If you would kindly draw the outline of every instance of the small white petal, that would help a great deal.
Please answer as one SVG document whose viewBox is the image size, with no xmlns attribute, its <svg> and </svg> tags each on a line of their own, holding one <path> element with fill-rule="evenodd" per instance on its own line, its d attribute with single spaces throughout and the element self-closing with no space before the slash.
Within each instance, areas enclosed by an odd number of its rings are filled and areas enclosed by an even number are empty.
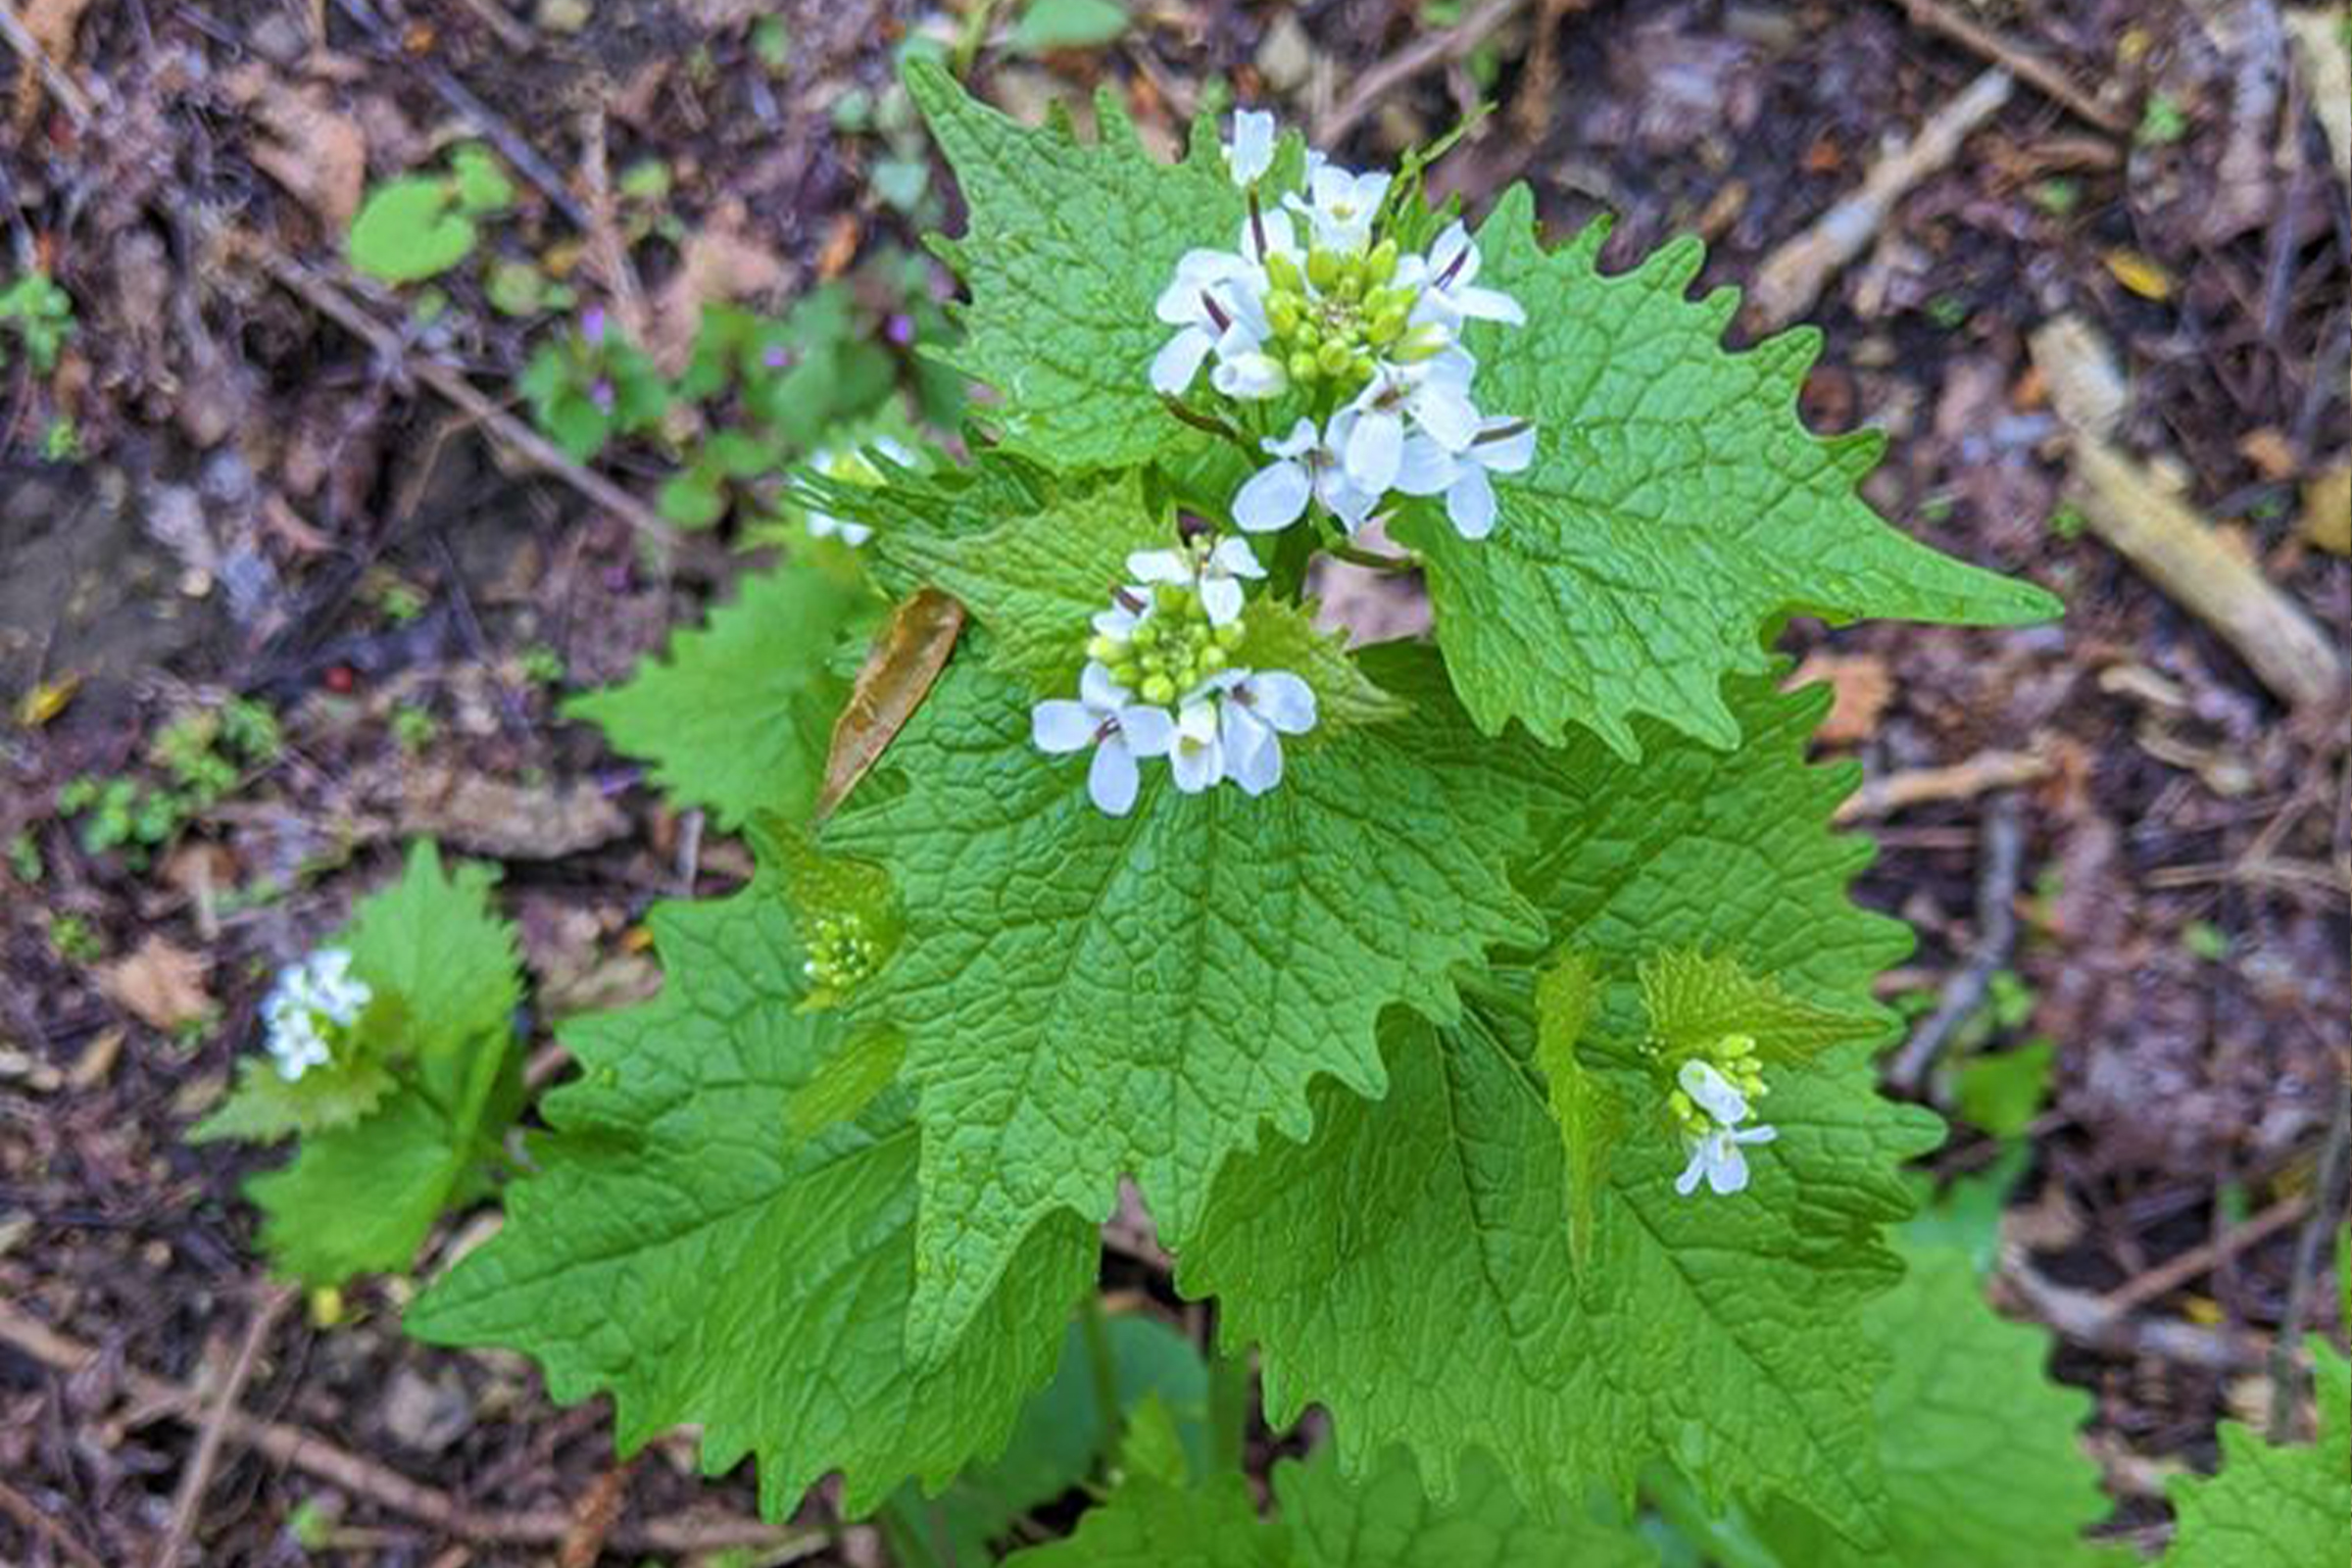
<svg viewBox="0 0 2352 1568">
<path fill-rule="evenodd" d="M 1164 709 L 1139 705 L 1119 708 L 1117 718 L 1126 746 L 1135 756 L 1149 758 L 1164 757 L 1173 745 L 1175 733 L 1173 718 Z"/>
<path fill-rule="evenodd" d="M 1710 1136 L 1706 1142 L 1709 1152 L 1705 1176 L 1710 1190 L 1720 1196 L 1728 1196 L 1745 1190 L 1749 1177 L 1748 1167 L 1738 1144 L 1727 1133 L 1719 1132 Z"/>
<path fill-rule="evenodd" d="M 1080 684 L 1081 699 L 1087 709 L 1099 719 L 1111 713 L 1129 701 L 1130 694 L 1112 678 L 1107 668 L 1098 662 L 1090 662 L 1082 670 Z"/>
<path fill-rule="evenodd" d="M 1212 386 L 1222 394 L 1241 400 L 1261 401 L 1278 396 L 1288 387 L 1288 373 L 1280 361 L 1265 353 L 1253 351 L 1221 360 L 1211 373 Z"/>
<path fill-rule="evenodd" d="M 1098 808 L 1110 816 L 1124 816 L 1133 806 L 1139 788 L 1139 769 L 1134 757 L 1124 743 L 1114 735 L 1098 748 L 1088 773 L 1089 796 Z"/>
<path fill-rule="evenodd" d="M 1287 460 L 1266 466 L 1245 482 L 1234 498 L 1232 509 L 1235 524 L 1249 532 L 1266 532 L 1286 528 L 1303 514 L 1313 486 L 1304 464 Z"/>
<path fill-rule="evenodd" d="M 1312 420 L 1302 416 L 1297 419 L 1289 435 L 1280 439 L 1269 437 L 1261 439 L 1261 449 L 1278 458 L 1295 459 L 1303 457 L 1318 446 L 1320 438 Z M 1338 419 L 1347 416 L 1335 416 L 1335 440 L 1337 439 Z"/>
<path fill-rule="evenodd" d="M 1394 487 L 1406 495 L 1425 496 L 1443 493 L 1457 477 L 1459 466 L 1455 457 L 1433 438 L 1416 430 L 1405 439 L 1398 470 Z"/>
<path fill-rule="evenodd" d="M 1687 1197 L 1693 1193 L 1706 1173 L 1707 1165 L 1706 1147 L 1703 1141 L 1686 1140 L 1690 1150 L 1690 1159 L 1675 1183 L 1675 1190 L 1679 1196 Z"/>
<path fill-rule="evenodd" d="M 1448 290 L 1450 302 L 1462 316 L 1517 325 L 1524 324 L 1527 318 L 1524 309 L 1514 297 L 1497 290 L 1482 287 L 1456 287 Z"/>
<path fill-rule="evenodd" d="M 1224 706 L 1224 739 L 1226 774 L 1252 798 L 1266 793 L 1280 782 L 1284 763 L 1277 734 L 1229 697 Z"/>
<path fill-rule="evenodd" d="M 1288 671 L 1270 670 L 1257 672 L 1250 681 L 1255 713 L 1274 729 L 1286 734 L 1302 734 L 1314 728 L 1318 719 L 1316 701 L 1313 691 L 1303 679 Z"/>
<path fill-rule="evenodd" d="M 1494 432 L 1523 421 L 1489 420 L 1468 454 L 1490 470 L 1508 473 L 1522 471 L 1532 464 L 1536 449 L 1536 427 L 1531 423 L 1526 423 L 1514 433 L 1496 438 L 1490 438 Z"/>
<path fill-rule="evenodd" d="M 1189 702 L 1178 716 L 1174 743 L 1169 754 L 1172 775 L 1177 788 L 1186 794 L 1200 793 L 1215 785 L 1223 777 L 1223 755 L 1219 740 L 1217 712 L 1208 702 Z"/>
<path fill-rule="evenodd" d="M 1343 460 L 1348 480 L 1362 491 L 1375 497 L 1391 489 L 1400 466 L 1403 441 L 1402 421 L 1393 413 L 1377 409 L 1362 412 L 1348 434 Z"/>
<path fill-rule="evenodd" d="M 1167 395 L 1179 394 L 1189 388 L 1213 346 L 1213 340 L 1207 331 L 1196 326 L 1188 326 L 1171 338 L 1155 355 L 1150 370 L 1150 383 L 1154 390 Z"/>
<path fill-rule="evenodd" d="M 1110 608 L 1098 612 L 1092 618 L 1091 623 L 1094 630 L 1105 636 L 1120 640 L 1128 639 L 1144 618 L 1143 614 L 1129 610 L 1122 604 L 1115 604 Z"/>
<path fill-rule="evenodd" d="M 1270 166 L 1274 155 L 1276 130 L 1274 115 L 1265 111 L 1236 111 L 1232 138 L 1226 153 L 1228 168 L 1236 183 L 1246 186 L 1262 177 Z"/>
<path fill-rule="evenodd" d="M 1715 1066 L 1703 1060 L 1692 1059 L 1685 1062 L 1678 1071 L 1676 1080 L 1680 1089 L 1721 1125 L 1730 1126 L 1744 1120 L 1750 1111 L 1746 1100 Z"/>
<path fill-rule="evenodd" d="M 1081 750 L 1093 743 L 1101 719 L 1083 704 L 1066 700 L 1049 700 L 1035 705 L 1032 715 L 1032 743 L 1040 750 L 1053 755 L 1063 755 Z"/>
<path fill-rule="evenodd" d="M 1192 563 L 1186 555 L 1176 550 L 1135 551 L 1126 558 L 1126 569 L 1139 583 L 1190 585 L 1194 576 Z"/>
<path fill-rule="evenodd" d="M 1240 583 L 1227 576 L 1207 576 L 1201 580 L 1199 590 L 1202 607 L 1212 625 L 1222 626 L 1230 623 L 1241 615 L 1246 596 Z"/>
<path fill-rule="evenodd" d="M 1496 514 L 1496 503 L 1491 482 L 1484 468 L 1474 464 L 1465 466 L 1456 481 L 1446 489 L 1447 514 L 1458 534 L 1468 540 L 1482 540 L 1492 533 Z"/>
<path fill-rule="evenodd" d="M 1480 427 L 1480 416 L 1463 388 L 1449 377 L 1433 375 L 1422 381 L 1407 402 L 1417 423 L 1442 445 L 1457 453 L 1472 443 Z"/>
<path fill-rule="evenodd" d="M 1230 576 L 1253 579 L 1263 578 L 1265 571 L 1254 552 L 1246 540 L 1229 536 L 1219 541 L 1208 556 L 1208 564 L 1212 569 Z"/>
</svg>

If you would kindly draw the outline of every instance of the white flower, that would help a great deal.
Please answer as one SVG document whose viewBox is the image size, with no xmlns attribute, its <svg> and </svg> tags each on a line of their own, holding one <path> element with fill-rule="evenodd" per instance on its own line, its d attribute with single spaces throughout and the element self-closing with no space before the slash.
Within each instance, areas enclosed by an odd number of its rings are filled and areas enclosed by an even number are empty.
<svg viewBox="0 0 2352 1568">
<path fill-rule="evenodd" d="M 1204 696 L 1198 695 L 1186 701 L 1177 716 L 1172 743 L 1168 752 L 1174 783 L 1179 791 L 1192 795 L 1210 789 L 1223 778 L 1225 765 L 1217 707 Z"/>
<path fill-rule="evenodd" d="M 1091 617 L 1093 629 L 1100 634 L 1121 641 L 1129 640 L 1138 626 L 1150 615 L 1154 605 L 1149 584 L 1133 583 L 1114 590 L 1114 604 Z"/>
<path fill-rule="evenodd" d="M 1302 679 L 1287 671 L 1229 670 L 1212 677 L 1208 684 L 1221 694 L 1220 729 L 1226 774 L 1252 797 L 1264 794 L 1280 782 L 1283 769 L 1280 735 L 1301 735 L 1313 729 L 1318 719 L 1314 693 Z"/>
<path fill-rule="evenodd" d="M 1730 1128 L 1746 1119 L 1750 1110 L 1747 1101 L 1732 1083 L 1710 1062 L 1694 1058 L 1684 1063 L 1677 1073 L 1677 1085 L 1691 1101 L 1724 1128 Z"/>
<path fill-rule="evenodd" d="M 1159 320 L 1181 328 L 1157 353 L 1149 371 L 1152 387 L 1170 396 L 1187 390 L 1210 353 L 1238 355 L 1256 348 L 1259 334 L 1252 334 L 1238 319 L 1232 296 L 1236 282 L 1244 282 L 1252 266 L 1244 258 L 1231 253 L 1197 248 L 1180 259 L 1175 278 L 1165 287 L 1154 306 Z"/>
<path fill-rule="evenodd" d="M 301 1078 L 310 1067 L 325 1064 L 332 1055 L 326 1028 L 347 1028 L 356 1023 L 373 995 L 369 987 L 351 973 L 352 955 L 345 949 L 331 948 L 317 950 L 304 960 L 282 971 L 262 1006 L 267 1032 L 266 1045 L 280 1076 L 290 1083 Z"/>
<path fill-rule="evenodd" d="M 1448 453 L 1459 454 L 1480 433 L 1480 416 L 1468 397 L 1476 363 L 1467 352 L 1453 346 L 1427 360 L 1407 365 L 1384 364 L 1351 406 L 1357 416 L 1341 451 L 1348 478 L 1359 489 L 1378 497 L 1394 486 L 1402 467 L 1407 418 Z"/>
<path fill-rule="evenodd" d="M 1240 579 L 1260 579 L 1266 572 L 1246 541 L 1232 536 L 1221 541 L 1203 557 L 1178 550 L 1133 553 L 1126 560 L 1127 570 L 1137 579 L 1136 593 L 1146 596 L 1149 585 L 1167 583 L 1195 589 L 1212 626 L 1223 626 L 1240 617 L 1246 595 Z M 1118 606 L 1095 617 L 1096 629 L 1109 635 L 1127 635 L 1141 618 Z M 1129 624 L 1120 632 L 1112 632 L 1104 621 L 1126 615 Z"/>
<path fill-rule="evenodd" d="M 1481 265 L 1478 247 L 1458 219 L 1450 224 L 1431 247 L 1426 259 L 1413 259 L 1409 276 L 1422 290 L 1412 315 L 1415 321 L 1433 320 L 1454 327 L 1466 317 L 1524 325 L 1526 314 L 1515 298 L 1496 290 L 1474 285 Z"/>
<path fill-rule="evenodd" d="M 1449 518 L 1462 538 L 1478 540 L 1492 533 L 1497 508 L 1489 472 L 1521 472 L 1534 461 L 1535 431 L 1529 420 L 1486 419 L 1472 442 L 1458 453 L 1449 452 L 1432 438 L 1418 431 L 1406 436 L 1395 486 L 1402 493 L 1419 496 L 1444 494 Z"/>
<path fill-rule="evenodd" d="M 1311 201 L 1294 193 L 1286 198 L 1286 204 L 1305 215 L 1319 247 L 1351 255 L 1363 252 L 1368 246 L 1372 225 L 1392 179 L 1388 172 L 1354 172 L 1326 162 L 1316 162 L 1310 172 L 1309 190 Z"/>
<path fill-rule="evenodd" d="M 1340 451 L 1355 419 L 1346 410 L 1333 418 L 1329 440 L 1319 433 L 1310 419 L 1299 417 L 1287 438 L 1261 440 L 1262 449 L 1277 459 L 1246 481 L 1235 496 L 1232 509 L 1236 523 L 1246 531 L 1264 532 L 1286 528 L 1303 514 L 1310 499 L 1320 502 L 1352 532 L 1361 528 L 1379 500 L 1379 492 L 1367 492 L 1352 482 L 1342 466 Z"/>
<path fill-rule="evenodd" d="M 1770 1143 L 1778 1136 L 1775 1128 L 1763 1125 L 1741 1129 L 1722 1125 L 1699 1138 L 1685 1137 L 1690 1159 L 1674 1185 L 1679 1196 L 1690 1196 L 1703 1178 L 1712 1192 L 1723 1197 L 1742 1191 L 1748 1183 L 1748 1168 L 1740 1146 Z"/>
<path fill-rule="evenodd" d="M 1223 148 L 1226 165 L 1235 183 L 1246 188 L 1252 185 L 1266 173 L 1273 160 L 1276 138 L 1276 122 L 1273 114 L 1265 111 L 1236 111 L 1231 141 Z"/>
<path fill-rule="evenodd" d="M 1082 672 L 1079 701 L 1050 700 L 1037 704 L 1032 714 L 1033 744 L 1051 755 L 1063 755 L 1095 747 L 1088 776 L 1089 798 L 1107 815 L 1122 816 L 1132 808 L 1140 784 L 1136 758 L 1164 756 L 1170 749 L 1174 728 L 1165 710 L 1133 703 L 1131 694 L 1117 684 L 1101 663 L 1089 663 Z"/>
</svg>

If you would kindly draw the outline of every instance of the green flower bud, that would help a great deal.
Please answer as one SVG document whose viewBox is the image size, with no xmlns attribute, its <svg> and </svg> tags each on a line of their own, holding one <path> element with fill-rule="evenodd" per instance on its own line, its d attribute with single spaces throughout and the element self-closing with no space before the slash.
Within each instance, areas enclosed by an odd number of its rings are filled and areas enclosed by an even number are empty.
<svg viewBox="0 0 2352 1568">
<path fill-rule="evenodd" d="M 1309 252 L 1306 270 L 1308 278 L 1319 291 L 1328 292 L 1334 288 L 1343 272 L 1344 261 L 1338 253 L 1319 249 Z"/>
<path fill-rule="evenodd" d="M 1385 347 L 1395 342 L 1402 333 L 1406 324 L 1404 313 L 1400 311 L 1392 311 L 1375 316 L 1365 332 L 1366 340 L 1375 346 Z"/>
<path fill-rule="evenodd" d="M 1278 251 L 1267 255 L 1264 265 L 1270 280 L 1277 291 L 1295 296 L 1303 293 L 1303 285 L 1298 265 L 1290 255 Z"/>
<path fill-rule="evenodd" d="M 1200 652 L 1197 659 L 1197 666 L 1205 675 L 1223 669 L 1230 662 L 1229 656 L 1225 650 L 1213 644 Z"/>
<path fill-rule="evenodd" d="M 1241 620 L 1237 619 L 1216 628 L 1214 636 L 1216 646 L 1229 652 L 1237 650 L 1247 635 L 1246 628 Z"/>
<path fill-rule="evenodd" d="M 1147 650 L 1158 644 L 1162 638 L 1162 628 L 1156 620 L 1147 619 L 1135 626 L 1129 640 L 1138 649 Z"/>
<path fill-rule="evenodd" d="M 1086 653 L 1089 660 L 1108 666 L 1117 662 L 1125 651 L 1125 645 L 1106 635 L 1099 634 L 1092 637 L 1086 645 Z"/>
<path fill-rule="evenodd" d="M 1345 374 L 1355 364 L 1355 356 L 1346 343 L 1330 340 L 1324 344 L 1317 354 L 1317 364 L 1324 372 L 1335 377 Z"/>
<path fill-rule="evenodd" d="M 1373 249 L 1365 261 L 1365 269 L 1371 282 L 1385 285 L 1395 276 L 1399 258 L 1399 249 L 1394 237 L 1384 239 Z"/>
<path fill-rule="evenodd" d="M 1317 361 L 1314 354 L 1303 349 L 1290 355 L 1286 368 L 1292 379 L 1302 382 L 1310 382 L 1317 378 L 1318 372 Z"/>
<path fill-rule="evenodd" d="M 1175 683 L 1164 674 L 1153 674 L 1146 679 L 1141 688 L 1141 694 L 1147 702 L 1157 705 L 1164 705 L 1173 701 L 1177 690 Z"/>
<path fill-rule="evenodd" d="M 1296 332 L 1301 323 L 1301 304 L 1296 295 L 1277 293 L 1270 296 L 1266 305 L 1267 316 L 1276 335 L 1287 337 Z"/>
<path fill-rule="evenodd" d="M 1391 348 L 1390 357 L 1401 364 L 1419 363 L 1432 359 L 1444 351 L 1446 344 L 1444 331 L 1433 323 L 1424 323 L 1405 334 Z"/>
</svg>

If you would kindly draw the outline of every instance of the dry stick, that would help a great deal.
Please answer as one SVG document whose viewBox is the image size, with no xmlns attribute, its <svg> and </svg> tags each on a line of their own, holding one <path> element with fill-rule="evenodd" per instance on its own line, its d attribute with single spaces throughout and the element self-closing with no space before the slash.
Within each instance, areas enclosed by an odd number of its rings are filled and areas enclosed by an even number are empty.
<svg viewBox="0 0 2352 1568">
<path fill-rule="evenodd" d="M 64 1526 L 46 1514 L 30 1499 L 24 1496 L 4 1481 L 0 1481 L 0 1512 L 13 1518 L 25 1529 L 47 1540 L 81 1568 L 105 1568 L 103 1562 Z"/>
<path fill-rule="evenodd" d="M 1902 770 L 1866 783 L 1837 808 L 1833 821 L 1841 826 L 1888 815 L 1918 805 L 1966 800 L 2038 781 L 2053 771 L 2048 760 L 2036 754 L 1992 749 L 1954 764 Z"/>
<path fill-rule="evenodd" d="M 2268 1436 L 2272 1444 L 2283 1443 L 2301 1380 L 2296 1358 L 2319 1266 L 2319 1250 L 2337 1222 L 2342 1207 L 2348 1151 L 2352 1151 L 2352 1083 L 2339 1078 L 2332 1120 L 2323 1149 L 2311 1211 L 2297 1240 L 2288 1291 L 2269 1366 L 2273 1389 Z M 2337 1257 L 2337 1269 L 2352 1267 L 2352 1259 Z"/>
<path fill-rule="evenodd" d="M 2220 1373 L 2245 1372 L 2262 1365 L 2264 1347 L 2256 1336 L 2169 1319 L 2146 1320 L 2109 1310 L 2100 1296 L 2059 1285 L 2043 1276 L 2027 1260 L 2021 1248 L 2003 1248 L 1998 1276 L 2025 1310 L 2064 1338 L 2118 1355 L 2137 1355 Z"/>
<path fill-rule="evenodd" d="M 449 367 L 428 358 L 409 358 L 400 337 L 374 320 L 330 280 L 310 270 L 259 236 L 241 233 L 234 239 L 277 282 L 369 345 L 378 356 L 408 371 L 478 422 L 529 464 L 573 488 L 665 549 L 674 549 L 678 541 L 674 530 L 645 504 L 560 451 L 531 428 L 510 415 Z"/>
<path fill-rule="evenodd" d="M 1768 329 L 1785 325 L 1809 310 L 1828 282 L 1868 245 L 1897 202 L 1922 179 L 1951 164 L 1966 138 L 2006 101 L 2012 89 L 2012 76 L 1997 68 L 1984 73 L 1926 121 L 1912 139 L 1873 164 L 1856 192 L 1841 200 L 1805 231 L 1780 246 L 1760 267 L 1749 298 L 1753 320 Z"/>
<path fill-rule="evenodd" d="M 2301 1219 L 2309 1206 L 2309 1200 L 2299 1196 L 2275 1204 L 2239 1224 L 2224 1229 L 2203 1243 L 2134 1276 L 2100 1298 L 2101 1304 L 2113 1313 L 2129 1313 L 2199 1278 L 2227 1258 L 2257 1244 Z"/>
<path fill-rule="evenodd" d="M 2024 809 L 2020 798 L 2008 792 L 1994 797 L 1984 816 L 1977 915 L 1978 933 L 1964 966 L 1947 981 L 1934 1012 L 1898 1051 L 1886 1075 L 1890 1086 L 1904 1095 L 1917 1095 L 1933 1064 L 1958 1028 L 1982 1006 L 1995 972 L 2006 962 L 2016 940 L 2018 924 L 2013 905 L 2020 881 L 2025 834 Z"/>
<path fill-rule="evenodd" d="M 1327 149 L 1335 147 L 1389 92 L 1433 67 L 1461 60 L 1477 48 L 1489 34 L 1524 7 L 1528 0 L 1489 0 L 1488 4 L 1449 27 L 1417 36 L 1411 43 L 1365 71 L 1350 93 L 1316 125 L 1316 142 Z"/>
<path fill-rule="evenodd" d="M 2086 122 L 2114 135 L 2127 135 L 2133 127 L 2130 120 L 2083 92 L 2060 70 L 2042 57 L 1933 0 L 1895 0 L 1917 25 L 1940 34 L 1993 62 Z"/>
<path fill-rule="evenodd" d="M 198 1442 L 180 1479 L 164 1538 L 153 1558 L 154 1568 L 173 1568 L 194 1535 L 205 1495 L 221 1451 L 225 1425 L 256 1366 L 269 1338 L 295 1294 L 284 1286 L 267 1287 L 258 1300 L 227 1375 L 213 1399 L 200 1428 Z"/>
<path fill-rule="evenodd" d="M 77 131 L 86 129 L 94 112 L 91 100 L 72 74 L 43 49 L 19 18 L 10 0 L 0 0 L 0 36 L 24 65 L 39 75 L 50 94 L 68 114 Z"/>
<path fill-rule="evenodd" d="M 560 1546 L 577 1524 L 566 1509 L 505 1513 L 480 1510 L 462 1503 L 446 1494 L 339 1447 L 305 1429 L 256 1418 L 228 1407 L 220 1420 L 223 1438 L 254 1449 L 274 1463 L 295 1468 L 384 1508 L 419 1520 L 449 1536 L 472 1542 Z M 781 1553 L 778 1562 L 809 1554 L 826 1544 L 822 1532 L 795 1532 L 737 1516 L 661 1520 L 614 1530 L 611 1544 L 619 1551 L 684 1554 L 739 1547 Z M 69 1376 L 86 1369 L 101 1353 L 0 1301 L 0 1345 Z M 204 1419 L 209 1401 L 203 1392 L 124 1364 L 118 1382 L 139 1407 L 191 1424 Z"/>
</svg>

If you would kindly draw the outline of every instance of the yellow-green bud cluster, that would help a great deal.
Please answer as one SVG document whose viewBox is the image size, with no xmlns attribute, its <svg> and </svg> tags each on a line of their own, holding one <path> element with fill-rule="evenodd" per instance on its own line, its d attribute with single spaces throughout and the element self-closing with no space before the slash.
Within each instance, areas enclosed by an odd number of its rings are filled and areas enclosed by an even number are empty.
<svg viewBox="0 0 2352 1568">
<path fill-rule="evenodd" d="M 1706 1051 L 1691 1058 L 1708 1062 L 1733 1088 L 1752 1103 L 1770 1092 L 1764 1081 L 1755 1039 L 1747 1034 L 1727 1034 Z M 1668 1105 L 1684 1132 L 1693 1138 L 1703 1138 L 1716 1128 L 1715 1120 L 1679 1086 L 1669 1092 Z"/>
<path fill-rule="evenodd" d="M 854 911 L 816 916 L 809 924 L 804 972 L 815 986 L 837 995 L 846 995 L 871 977 L 881 957 L 879 945 L 867 932 L 864 919 Z"/>
<path fill-rule="evenodd" d="M 1269 285 L 1264 307 L 1272 332 L 1267 351 L 1281 361 L 1293 380 L 1304 384 L 1330 380 L 1346 391 L 1368 381 L 1380 357 L 1417 351 L 1420 338 L 1408 328 L 1417 290 L 1394 284 L 1400 253 L 1393 237 L 1358 255 L 1318 248 L 1308 250 L 1303 266 L 1288 254 L 1269 254 L 1265 263 Z"/>
<path fill-rule="evenodd" d="M 1197 590 L 1179 584 L 1163 583 L 1152 588 L 1150 610 L 1125 637 L 1097 632 L 1086 645 L 1087 659 L 1103 665 L 1115 682 L 1150 705 L 1168 706 L 1229 664 L 1245 634 L 1239 619 L 1220 626 L 1213 625 Z"/>
</svg>

